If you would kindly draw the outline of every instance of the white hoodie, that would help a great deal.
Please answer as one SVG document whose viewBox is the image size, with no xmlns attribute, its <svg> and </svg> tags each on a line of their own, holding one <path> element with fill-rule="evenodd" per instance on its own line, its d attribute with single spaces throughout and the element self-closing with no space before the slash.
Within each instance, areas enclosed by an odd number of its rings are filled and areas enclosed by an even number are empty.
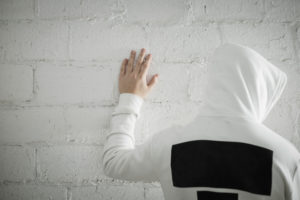
<svg viewBox="0 0 300 200">
<path fill-rule="evenodd" d="M 192 122 L 185 126 L 178 125 L 165 129 L 159 133 L 152 136 L 142 145 L 135 145 L 134 130 L 136 121 L 139 117 L 143 99 L 136 95 L 128 93 L 120 94 L 119 103 L 112 114 L 111 127 L 104 148 L 102 160 L 104 173 L 111 177 L 124 180 L 149 182 L 160 181 L 166 200 L 263 200 L 300 200 L 300 155 L 296 148 L 288 141 L 267 127 L 262 123 L 279 98 L 286 84 L 287 78 L 286 74 L 273 65 L 254 50 L 244 46 L 228 43 L 218 48 L 213 55 L 211 64 L 208 68 L 208 77 L 205 94 L 205 102 Z"/>
</svg>

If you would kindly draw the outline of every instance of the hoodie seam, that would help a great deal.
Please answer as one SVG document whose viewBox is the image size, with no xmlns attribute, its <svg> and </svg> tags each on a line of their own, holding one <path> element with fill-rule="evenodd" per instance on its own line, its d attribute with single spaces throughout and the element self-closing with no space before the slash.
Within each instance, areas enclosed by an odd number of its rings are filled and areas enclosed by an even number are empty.
<svg viewBox="0 0 300 200">
<path fill-rule="evenodd" d="M 280 86 L 283 82 L 285 78 L 283 77 L 286 75 L 281 75 L 279 78 L 279 79 L 273 94 L 271 98 L 270 99 L 270 103 L 268 103 L 266 111 L 267 110 L 267 112 L 266 112 L 264 118 L 266 118 L 266 117 L 269 113 L 271 110 L 269 109 L 273 106 L 271 105 L 275 105 L 276 102 L 273 102 L 276 100 L 277 102 L 280 96 L 280 94 L 278 94 L 278 92 L 282 93 L 284 88 L 283 87 L 281 91 L 278 90 L 280 90 Z M 276 95 L 277 93 L 277 98 L 276 99 Z"/>
</svg>

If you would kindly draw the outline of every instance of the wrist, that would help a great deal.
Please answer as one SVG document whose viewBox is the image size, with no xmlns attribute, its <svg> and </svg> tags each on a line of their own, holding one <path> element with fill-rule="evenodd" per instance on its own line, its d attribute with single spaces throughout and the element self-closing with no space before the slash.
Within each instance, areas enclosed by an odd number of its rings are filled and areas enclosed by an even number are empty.
<svg viewBox="0 0 300 200">
<path fill-rule="evenodd" d="M 134 113 L 138 116 L 137 117 L 140 115 L 140 111 L 143 104 L 144 100 L 142 97 L 138 95 L 133 93 L 129 93 L 125 92 L 120 94 L 119 101 L 118 105 L 116 109 L 118 111 L 125 112 Z"/>
<path fill-rule="evenodd" d="M 122 92 L 121 91 L 120 96 L 123 94 L 129 95 L 130 96 L 134 96 L 138 98 L 140 98 L 144 101 L 145 100 L 144 96 L 141 95 L 137 93 L 133 92 Z"/>
</svg>

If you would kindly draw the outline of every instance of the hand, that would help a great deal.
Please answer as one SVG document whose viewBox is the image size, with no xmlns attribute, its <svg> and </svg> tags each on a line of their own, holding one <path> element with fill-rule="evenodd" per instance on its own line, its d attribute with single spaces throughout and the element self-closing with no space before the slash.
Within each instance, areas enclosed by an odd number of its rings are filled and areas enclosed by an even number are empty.
<svg viewBox="0 0 300 200">
<path fill-rule="evenodd" d="M 157 81 L 158 79 L 158 74 L 155 74 L 151 79 L 148 85 L 146 79 L 146 78 L 152 57 L 152 55 L 148 54 L 144 60 L 146 49 L 142 48 L 138 58 L 135 67 L 134 64 L 136 52 L 133 49 L 130 54 L 130 59 L 125 58 L 122 63 L 120 71 L 119 80 L 119 88 L 120 94 L 123 93 L 132 93 L 138 95 L 144 99 L 148 94 L 151 90 Z"/>
</svg>

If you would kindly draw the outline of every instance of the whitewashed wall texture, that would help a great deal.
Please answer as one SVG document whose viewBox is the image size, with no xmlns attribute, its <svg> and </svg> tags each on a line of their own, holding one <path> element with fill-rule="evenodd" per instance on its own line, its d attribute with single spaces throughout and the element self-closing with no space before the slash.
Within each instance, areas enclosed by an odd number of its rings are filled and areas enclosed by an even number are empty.
<svg viewBox="0 0 300 200">
<path fill-rule="evenodd" d="M 110 114 L 118 101 L 117 80 L 121 61 L 129 55 L 131 49 L 138 51 L 143 47 L 153 55 L 150 74 L 159 73 L 159 81 L 144 103 L 135 132 L 138 143 L 142 143 L 149 136 L 173 124 L 189 122 L 197 113 L 197 109 L 205 98 L 202 94 L 207 66 L 216 47 L 226 42 L 235 42 L 252 47 L 288 74 L 288 83 L 282 97 L 264 123 L 290 141 L 300 150 L 300 0 L 106 0 L 0 0 L 0 199 L 7 200 L 23 199 L 28 200 L 107 200 L 163 200 L 163 195 L 159 183 L 147 184 L 140 182 L 130 182 L 111 179 L 103 174 L 100 157 L 103 147 L 104 135 L 109 129 Z"/>
</svg>

